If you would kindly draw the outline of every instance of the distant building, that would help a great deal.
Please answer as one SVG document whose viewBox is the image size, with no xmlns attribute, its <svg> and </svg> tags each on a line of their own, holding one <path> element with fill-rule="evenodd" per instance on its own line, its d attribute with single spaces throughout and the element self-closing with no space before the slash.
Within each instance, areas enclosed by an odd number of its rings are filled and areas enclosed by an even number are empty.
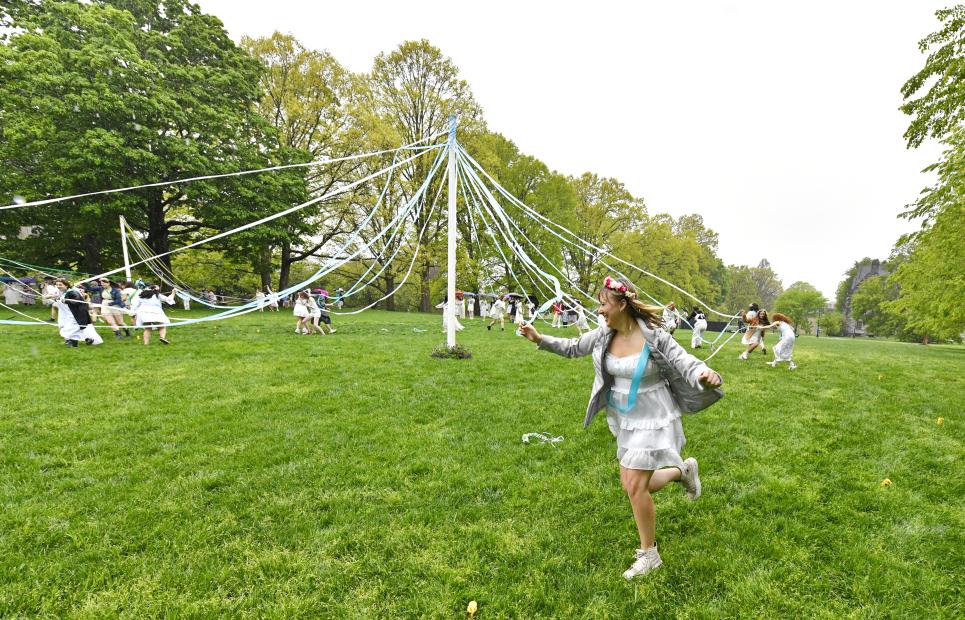
<svg viewBox="0 0 965 620">
<path fill-rule="evenodd" d="M 851 312 L 851 301 L 854 293 L 863 281 L 871 277 L 887 275 L 891 273 L 884 268 L 879 260 L 875 259 L 869 263 L 859 264 L 857 272 L 853 278 L 843 307 L 844 321 L 842 332 L 844 336 L 867 336 L 863 322 L 858 318 L 852 317 Z"/>
</svg>

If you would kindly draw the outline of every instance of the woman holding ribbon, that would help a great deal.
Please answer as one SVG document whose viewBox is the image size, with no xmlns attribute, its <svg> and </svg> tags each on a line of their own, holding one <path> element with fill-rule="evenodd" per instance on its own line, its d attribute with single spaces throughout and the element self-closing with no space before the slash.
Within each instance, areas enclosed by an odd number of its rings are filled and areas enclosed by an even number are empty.
<svg viewBox="0 0 965 620">
<path fill-rule="evenodd" d="M 520 332 L 543 350 L 567 357 L 592 355 L 596 374 L 584 423 L 585 428 L 599 411 L 605 408 L 608 425 L 616 439 L 621 481 L 630 501 L 639 536 L 640 547 L 636 550 L 634 563 L 622 575 L 627 579 L 646 574 L 662 564 L 655 541 L 655 508 L 651 495 L 672 482 L 680 482 L 690 500 L 696 500 L 702 492 L 695 458 L 683 460 L 680 453 L 686 441 L 681 422 L 681 399 L 695 412 L 707 404 L 692 405 L 703 393 L 721 385 L 720 376 L 686 351 L 661 326 L 661 308 L 640 303 L 632 285 L 607 277 L 598 297 L 601 305 L 598 311 L 603 320 L 597 329 L 572 339 L 543 336 L 531 325 L 523 325 Z M 677 394 L 681 381 L 686 385 L 687 394 Z"/>
</svg>

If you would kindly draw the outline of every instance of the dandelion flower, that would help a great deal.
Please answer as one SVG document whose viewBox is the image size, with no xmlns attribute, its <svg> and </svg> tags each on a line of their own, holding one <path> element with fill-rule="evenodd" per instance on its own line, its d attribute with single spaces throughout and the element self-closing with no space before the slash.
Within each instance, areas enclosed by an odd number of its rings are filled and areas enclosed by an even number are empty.
<svg viewBox="0 0 965 620">
<path fill-rule="evenodd" d="M 891 486 L 892 482 L 890 479 L 886 478 L 885 479 L 881 481 L 880 486 L 883 487 Z"/>
<path fill-rule="evenodd" d="M 467 612 L 470 618 L 474 617 L 474 616 L 477 611 L 478 607 L 477 602 L 474 600 L 470 601 L 467 607 Z"/>
<path fill-rule="evenodd" d="M 938 417 L 936 420 L 936 424 L 939 426 L 943 425 L 944 421 L 944 418 L 942 417 Z"/>
</svg>

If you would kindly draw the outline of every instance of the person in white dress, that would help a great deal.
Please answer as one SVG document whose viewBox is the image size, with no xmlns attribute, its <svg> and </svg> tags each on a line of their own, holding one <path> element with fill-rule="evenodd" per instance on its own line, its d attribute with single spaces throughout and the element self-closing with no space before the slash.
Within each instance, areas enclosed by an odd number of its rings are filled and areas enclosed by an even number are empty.
<svg viewBox="0 0 965 620">
<path fill-rule="evenodd" d="M 577 301 L 575 305 L 577 316 L 576 326 L 579 333 L 581 334 L 585 332 L 591 331 L 585 311 L 584 307 Z"/>
<path fill-rule="evenodd" d="M 11 281 L 3 284 L 4 303 L 7 305 L 17 305 L 23 303 L 23 297 L 20 289 L 16 286 L 15 282 Z"/>
<path fill-rule="evenodd" d="M 750 305 L 748 311 L 744 314 L 743 321 L 745 324 L 745 330 L 740 342 L 748 348 L 740 355 L 738 359 L 743 360 L 747 360 L 749 354 L 759 345 L 758 334 L 759 332 L 758 305 L 755 303 Z"/>
<path fill-rule="evenodd" d="M 708 326 L 705 314 L 699 308 L 695 306 L 692 311 L 689 320 L 692 326 L 692 336 L 691 345 L 692 349 L 701 348 L 703 343 L 703 336 Z"/>
<path fill-rule="evenodd" d="M 779 330 L 780 334 L 780 339 L 778 343 L 771 348 L 774 354 L 774 360 L 770 362 L 764 362 L 775 368 L 779 362 L 788 362 L 790 371 L 797 368 L 796 364 L 792 361 L 793 349 L 796 339 L 792 322 L 787 316 L 781 313 L 775 313 L 772 318 L 770 324 L 762 329 L 772 329 Z"/>
<path fill-rule="evenodd" d="M 517 325 L 522 325 L 525 321 L 523 308 L 525 303 L 521 300 L 516 300 L 515 305 L 513 322 Z"/>
<path fill-rule="evenodd" d="M 470 320 L 474 319 L 475 309 L 475 297 L 469 296 L 464 296 L 464 303 L 466 314 L 466 318 Z"/>
<path fill-rule="evenodd" d="M 663 329 L 672 335 L 677 328 L 679 321 L 679 319 L 675 304 L 674 302 L 670 302 L 663 310 L 662 319 Z"/>
<path fill-rule="evenodd" d="M 42 288 L 42 302 L 45 306 L 49 306 L 51 310 L 51 314 L 50 321 L 55 322 L 58 320 L 58 306 L 57 302 L 62 293 L 58 289 L 53 279 L 46 279 Z"/>
<path fill-rule="evenodd" d="M 76 348 L 82 339 L 89 345 L 101 345 L 103 341 L 92 324 L 88 304 L 80 290 L 72 286 L 66 279 L 59 279 L 53 284 L 60 294 L 56 302 L 58 307 L 57 320 L 60 334 L 64 339 L 65 345 Z"/>
<path fill-rule="evenodd" d="M 295 333 L 308 335 L 310 332 L 309 323 L 310 325 L 310 311 L 308 307 L 310 296 L 306 291 L 299 291 L 293 306 L 293 314 L 296 318 Z"/>
<path fill-rule="evenodd" d="M 442 326 L 443 332 L 448 332 L 448 302 L 444 301 L 436 305 L 435 308 L 442 309 Z M 455 331 L 462 331 L 464 327 L 457 318 L 454 318 Z M 457 299 L 454 309 L 457 314 L 461 303 Z"/>
<path fill-rule="evenodd" d="M 139 289 L 135 288 L 131 281 L 126 281 L 122 289 L 122 298 L 127 309 L 131 310 L 139 293 Z"/>
<path fill-rule="evenodd" d="M 325 301 L 321 297 L 318 301 L 309 295 L 307 303 L 310 321 L 307 325 L 313 333 L 318 333 L 322 335 L 335 331 L 325 322 L 320 323 L 322 317 Z"/>
<path fill-rule="evenodd" d="M 258 308 L 260 312 L 264 312 L 264 307 L 265 293 L 261 289 L 257 289 L 255 294 L 255 298 Z"/>
<path fill-rule="evenodd" d="M 269 302 L 268 306 L 270 311 L 279 311 L 279 305 L 277 295 L 273 293 L 270 287 L 266 287 L 266 291 L 269 298 Z"/>
<path fill-rule="evenodd" d="M 457 319 L 464 319 L 466 314 L 465 311 L 465 300 L 464 293 L 458 289 L 456 292 L 455 311 L 455 315 Z"/>
<path fill-rule="evenodd" d="M 162 303 L 174 306 L 177 288 L 167 295 L 162 294 L 159 287 L 155 285 L 142 290 L 136 295 L 132 304 L 132 309 L 135 313 L 135 325 L 144 329 L 142 339 L 145 346 L 149 345 L 151 332 L 157 330 L 159 334 L 159 339 L 162 344 L 167 345 L 171 343 L 167 338 L 167 326 L 170 322 L 164 311 Z"/>
<path fill-rule="evenodd" d="M 664 372 L 673 371 L 692 391 L 701 393 L 722 385 L 721 377 L 703 362 L 688 353 L 661 327 L 661 308 L 640 303 L 632 285 L 607 277 L 599 296 L 601 304 L 599 312 L 604 322 L 595 330 L 572 339 L 543 336 L 529 323 L 521 327 L 521 333 L 543 350 L 567 357 L 592 355 L 596 374 L 584 423 L 587 427 L 599 410 L 605 409 L 608 425 L 616 440 L 621 482 L 629 498 L 641 545 L 635 552 L 635 561 L 623 575 L 627 580 L 645 574 L 662 565 L 655 541 L 655 507 L 651 494 L 676 481 L 681 483 L 689 499 L 696 500 L 702 492 L 695 458 L 682 459 L 680 453 L 686 441 L 681 422 L 682 410 L 664 377 Z"/>
<path fill-rule="evenodd" d="M 491 330 L 494 324 L 498 321 L 500 324 L 501 331 L 505 331 L 505 323 L 506 305 L 504 299 L 496 298 L 492 305 L 490 312 L 491 321 L 487 326 L 487 330 Z"/>
</svg>

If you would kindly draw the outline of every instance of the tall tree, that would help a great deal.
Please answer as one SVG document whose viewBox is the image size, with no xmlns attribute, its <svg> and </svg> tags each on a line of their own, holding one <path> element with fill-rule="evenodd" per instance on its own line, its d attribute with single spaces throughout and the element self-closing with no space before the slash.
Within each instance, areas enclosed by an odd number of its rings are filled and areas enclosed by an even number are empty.
<svg viewBox="0 0 965 620">
<path fill-rule="evenodd" d="M 899 286 L 899 297 L 889 304 L 891 308 L 906 315 L 911 331 L 942 338 L 959 338 L 965 327 L 960 301 L 965 297 L 965 273 L 963 269 L 963 238 L 962 219 L 965 209 L 965 93 L 961 86 L 965 81 L 965 5 L 959 5 L 935 13 L 944 26 L 920 42 L 920 50 L 929 53 L 924 68 L 904 85 L 902 93 L 907 103 L 901 109 L 913 117 L 905 136 L 910 147 L 917 147 L 927 137 L 940 138 L 947 146 L 940 161 L 925 169 L 939 173 L 937 183 L 923 191 L 919 199 L 902 214 L 905 219 L 921 219 L 922 227 L 917 233 L 900 238 L 895 251 L 908 256 L 894 274 L 891 281 Z M 927 87 L 928 91 L 916 99 L 912 98 Z"/>
<path fill-rule="evenodd" d="M 30 196 L 61 195 L 274 165 L 285 161 L 270 127 L 259 117 L 253 105 L 260 99 L 258 80 L 262 67 L 230 41 L 220 21 L 185 0 L 101 0 L 90 3 L 52 1 L 40 3 L 18 3 L 10 12 L 10 22 L 17 29 L 0 49 L 0 96 L 8 105 L 0 132 L 0 160 L 12 173 L 3 180 L 5 190 Z M 70 262 L 71 246 L 77 262 L 92 272 L 115 257 L 117 213 L 124 213 L 135 227 L 147 231 L 147 242 L 155 253 L 163 253 L 202 230 L 235 225 L 262 209 L 273 210 L 301 185 L 298 172 L 267 180 L 243 177 L 154 188 L 29 210 L 10 217 L 35 226 L 35 239 L 61 260 Z M 247 196 L 255 198 L 252 204 L 228 203 Z M 64 217 L 69 212 L 83 217 Z M 223 216 L 231 208 L 232 218 Z"/>
<path fill-rule="evenodd" d="M 739 312 L 759 299 L 758 289 L 753 276 L 751 269 L 745 265 L 730 265 L 727 269 L 727 275 L 728 285 L 725 297 L 725 306 L 728 312 Z"/>
<path fill-rule="evenodd" d="M 805 282 L 796 282 L 776 298 L 773 306 L 775 310 L 788 316 L 794 324 L 796 332 L 802 329 L 806 334 L 810 332 L 810 320 L 817 317 L 825 308 L 828 300 L 812 285 Z"/>
<path fill-rule="evenodd" d="M 450 114 L 459 114 L 462 132 L 477 131 L 482 125 L 482 111 L 474 99 L 468 84 L 460 78 L 457 66 L 438 49 L 425 40 L 404 42 L 394 51 L 377 55 L 368 79 L 369 90 L 366 99 L 366 107 L 369 114 L 387 120 L 405 144 L 429 138 L 448 130 Z M 435 221 L 427 223 L 428 209 L 423 209 L 417 218 L 416 230 L 426 227 L 426 236 L 422 239 L 418 273 L 421 283 L 420 309 L 427 312 L 430 308 L 430 278 L 437 272 L 440 260 L 438 239 L 445 225 L 444 214 L 440 213 Z M 406 167 L 402 173 L 407 185 L 403 190 L 405 198 L 411 197 L 427 176 L 431 162 L 428 158 L 419 158 Z M 427 193 L 428 200 L 435 195 L 435 183 Z M 441 174 L 436 182 L 441 182 Z"/>
<path fill-rule="evenodd" d="M 757 301 L 762 308 L 766 308 L 773 307 L 774 303 L 783 290 L 782 285 L 776 274 L 771 267 L 767 259 L 762 259 L 756 268 L 751 268 L 751 275 L 757 290 Z"/>
<path fill-rule="evenodd" d="M 606 178 L 590 173 L 585 173 L 572 181 L 578 197 L 576 207 L 571 217 L 573 232 L 600 249 L 619 255 L 619 250 L 634 242 L 626 233 L 643 231 L 647 220 L 644 200 L 633 196 L 623 183 L 614 178 Z M 583 250 L 564 248 L 567 265 L 576 275 L 579 284 L 585 291 L 594 289 L 605 274 L 605 268 L 601 263 L 607 258 L 601 252 L 589 249 Z M 617 241 L 623 242 L 621 247 L 614 246 Z"/>
<path fill-rule="evenodd" d="M 357 105 L 357 80 L 328 52 L 307 49 L 291 35 L 276 32 L 267 38 L 242 37 L 241 46 L 267 67 L 261 82 L 264 94 L 257 108 L 276 130 L 282 143 L 289 148 L 307 153 L 307 158 L 314 161 L 323 157 L 334 159 L 361 152 L 366 132 L 355 109 Z M 355 196 L 348 196 L 321 202 L 285 220 L 286 232 L 263 250 L 262 254 L 270 254 L 273 247 L 278 248 L 280 257 L 279 288 L 287 288 L 292 264 L 320 255 L 333 239 L 337 239 L 352 231 Z M 364 163 L 350 160 L 309 168 L 306 177 L 310 190 L 318 196 L 352 179 Z M 258 257 L 263 284 L 268 284 L 271 267 Z"/>
<path fill-rule="evenodd" d="M 943 207 L 933 220 L 928 229 L 911 243 L 910 254 L 891 276 L 890 281 L 899 287 L 900 295 L 886 307 L 890 312 L 899 314 L 906 319 L 907 331 L 936 339 L 960 339 L 965 330 L 965 268 L 965 203 L 959 198 L 957 202 Z"/>
</svg>

